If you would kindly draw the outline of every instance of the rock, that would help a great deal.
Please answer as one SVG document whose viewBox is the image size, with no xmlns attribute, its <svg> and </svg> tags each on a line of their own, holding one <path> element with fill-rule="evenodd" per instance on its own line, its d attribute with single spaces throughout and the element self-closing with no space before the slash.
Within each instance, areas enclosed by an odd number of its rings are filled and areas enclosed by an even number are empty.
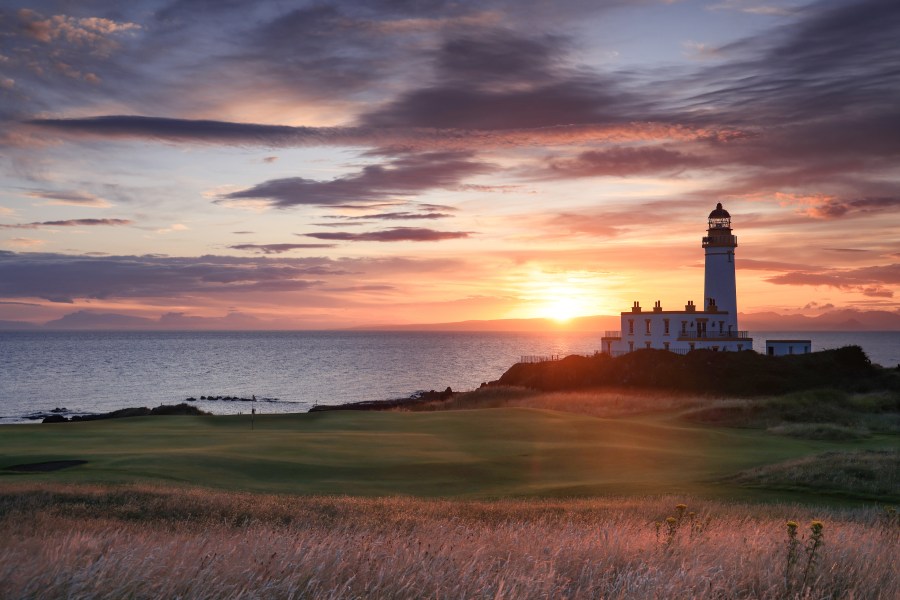
<svg viewBox="0 0 900 600">
<path fill-rule="evenodd" d="M 67 418 L 59 414 L 54 414 L 46 417 L 42 420 L 42 423 L 57 423 L 68 422 Z"/>
<path fill-rule="evenodd" d="M 194 402 L 197 400 L 193 397 L 190 397 L 186 399 L 186 401 L 190 402 Z"/>
</svg>

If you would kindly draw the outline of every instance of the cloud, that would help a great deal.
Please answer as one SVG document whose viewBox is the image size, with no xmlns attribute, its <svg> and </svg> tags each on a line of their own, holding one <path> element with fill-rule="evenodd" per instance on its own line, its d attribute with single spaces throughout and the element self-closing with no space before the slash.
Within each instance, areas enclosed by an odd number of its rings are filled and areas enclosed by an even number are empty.
<svg viewBox="0 0 900 600">
<path fill-rule="evenodd" d="M 104 208 L 112 206 L 107 200 L 89 193 L 80 191 L 33 190 L 26 191 L 27 197 L 49 200 L 46 204 L 55 205 L 65 205 Z"/>
<path fill-rule="evenodd" d="M 794 7 L 787 7 L 782 4 L 765 3 L 754 0 L 749 1 L 745 0 L 726 0 L 716 4 L 708 5 L 707 10 L 719 11 L 720 10 L 728 10 L 760 15 L 786 16 L 795 13 L 799 3 L 795 4 Z"/>
<path fill-rule="evenodd" d="M 55 302 L 72 302 L 76 299 L 98 299 L 196 296 L 216 297 L 228 294 L 242 294 L 256 292 L 290 292 L 306 290 L 321 285 L 319 277 L 342 275 L 348 272 L 320 259 L 281 261 L 272 259 L 207 256 L 192 258 L 153 256 L 122 256 L 94 257 L 44 253 L 11 253 L 0 253 L 0 298 L 41 298 Z"/>
<path fill-rule="evenodd" d="M 167 234 L 175 232 L 186 231 L 190 229 L 189 227 L 181 223 L 175 223 L 168 227 L 156 229 L 156 233 Z"/>
<path fill-rule="evenodd" d="M 375 220 L 433 220 L 453 217 L 453 215 L 448 213 L 432 212 L 391 212 L 387 213 L 377 213 L 352 216 L 330 216 L 330 218 L 355 221 L 356 220 L 374 221 Z"/>
<path fill-rule="evenodd" d="M 900 264 L 870 266 L 851 269 L 825 269 L 789 272 L 766 279 L 767 282 L 783 285 L 794 285 L 827 286 L 845 290 L 855 291 L 870 297 L 893 297 L 893 291 L 886 287 L 900 285 Z"/>
<path fill-rule="evenodd" d="M 247 189 L 225 194 L 218 202 L 247 199 L 262 199 L 279 208 L 301 205 L 326 206 L 347 203 L 371 203 L 380 202 L 394 197 L 420 193 L 433 189 L 450 188 L 458 184 L 464 177 L 489 172 L 491 165 L 474 160 L 471 152 L 434 152 L 430 153 L 404 155 L 390 161 L 387 166 L 379 165 L 366 166 L 360 172 L 328 181 L 317 181 L 298 177 L 270 180 Z"/>
<path fill-rule="evenodd" d="M 896 104 L 896 70 L 900 63 L 900 48 L 896 43 L 896 32 L 900 24 L 900 5 L 890 0 L 863 0 L 854 2 L 817 2 L 798 10 L 798 18 L 775 30 L 729 45 L 725 49 L 743 57 L 697 73 L 695 82 L 709 91 L 694 97 L 696 114 L 727 120 L 734 124 L 747 123 L 755 125 L 792 125 L 783 142 L 822 156 L 832 149 L 840 150 L 843 140 L 847 152 L 859 145 L 862 137 L 868 140 L 869 148 L 860 148 L 870 154 L 886 147 L 898 148 L 898 143 L 888 133 L 899 117 Z M 819 147 L 827 140 L 829 148 Z"/>
<path fill-rule="evenodd" d="M 26 124 L 45 129 L 50 129 L 77 135 L 118 138 L 140 138 L 182 142 L 200 142 L 237 145 L 284 146 L 319 145 L 326 143 L 358 143 L 360 132 L 349 128 L 298 127 L 249 123 L 240 123 L 211 120 L 199 120 L 127 115 L 111 115 L 83 118 L 55 119 L 30 119 Z"/>
<path fill-rule="evenodd" d="M 830 219 L 844 217 L 850 214 L 886 214 L 900 211 L 900 197 L 876 197 L 872 198 L 842 199 L 829 198 L 817 205 L 808 208 L 805 213 L 817 218 Z"/>
<path fill-rule="evenodd" d="M 731 131 L 719 132 L 706 126 L 699 127 L 665 122 L 636 121 L 612 124 L 587 123 L 505 129 L 465 129 L 426 127 L 301 127 L 209 120 L 195 120 L 133 115 L 106 115 L 84 118 L 28 119 L 23 124 L 39 130 L 44 138 L 49 131 L 77 139 L 134 139 L 191 144 L 211 144 L 237 146 L 289 147 L 328 146 L 357 147 L 377 147 L 377 155 L 384 155 L 383 149 L 399 148 L 407 152 L 441 150 L 470 151 L 475 148 L 540 147 L 578 143 L 616 143 L 655 140 L 685 140 L 706 139 L 720 135 L 731 135 Z"/>
<path fill-rule="evenodd" d="M 36 229 L 46 227 L 65 227 L 88 226 L 120 226 L 131 225 L 133 221 L 125 219 L 113 219 L 105 218 L 101 219 L 90 218 L 86 219 L 76 219 L 35 222 L 19 224 L 0 224 L 0 228 L 13 229 Z"/>
<path fill-rule="evenodd" d="M 304 235 L 312 238 L 327 240 L 351 241 L 399 242 L 403 241 L 428 242 L 469 237 L 470 232 L 439 231 L 422 228 L 398 227 L 385 230 L 361 233 L 337 232 L 309 233 Z"/>
<path fill-rule="evenodd" d="M 505 31 L 490 31 L 474 36 L 466 35 L 447 40 L 436 53 L 434 60 L 434 80 L 429 84 L 403 93 L 398 98 L 360 118 L 360 125 L 378 128 L 406 127 L 473 130 L 529 129 L 565 125 L 623 124 L 633 120 L 639 114 L 646 120 L 654 120 L 648 113 L 648 102 L 628 93 L 617 82 L 594 73 L 577 71 L 564 63 L 564 39 L 551 36 L 524 36 Z"/>
<path fill-rule="evenodd" d="M 78 18 L 62 15 L 46 17 L 33 10 L 22 8 L 17 13 L 21 30 L 27 36 L 44 43 L 62 41 L 81 46 L 88 46 L 98 52 L 107 53 L 118 47 L 113 36 L 142 29 L 139 24 L 128 22 L 118 22 L 100 17 Z"/>
<path fill-rule="evenodd" d="M 598 176 L 610 176 L 623 177 L 651 173 L 677 173 L 688 169 L 710 165 L 710 159 L 663 147 L 620 147 L 606 150 L 594 150 L 582 152 L 572 159 L 550 159 L 549 164 L 550 171 L 557 176 L 575 177 Z"/>
<path fill-rule="evenodd" d="M 307 249 L 330 248 L 335 246 L 332 244 L 302 244 L 280 243 L 272 244 L 240 244 L 227 246 L 232 249 L 251 251 L 263 254 L 279 254 L 298 249 Z"/>
<path fill-rule="evenodd" d="M 815 266 L 788 262 L 767 260 L 761 260 L 746 258 L 741 258 L 738 263 L 738 268 L 742 270 L 752 270 L 771 271 L 790 272 L 803 271 L 820 270 L 823 268 Z"/>
<path fill-rule="evenodd" d="M 687 41 L 682 44 L 684 50 L 684 54 L 689 57 L 697 59 L 707 59 L 722 58 L 723 54 L 720 49 L 705 43 L 693 41 Z"/>
<path fill-rule="evenodd" d="M 23 248 L 40 246 L 46 243 L 44 240 L 29 238 L 16 237 L 10 239 L 5 242 L 8 245 L 15 247 L 23 247 Z"/>
</svg>

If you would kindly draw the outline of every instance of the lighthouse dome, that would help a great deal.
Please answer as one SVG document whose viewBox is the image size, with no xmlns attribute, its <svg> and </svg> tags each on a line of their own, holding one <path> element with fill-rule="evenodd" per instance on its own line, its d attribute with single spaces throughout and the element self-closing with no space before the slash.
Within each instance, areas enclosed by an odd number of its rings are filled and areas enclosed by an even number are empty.
<svg viewBox="0 0 900 600">
<path fill-rule="evenodd" d="M 708 219 L 730 219 L 730 215 L 728 211 L 724 209 L 721 203 L 717 203 L 716 207 L 709 215 Z"/>
<path fill-rule="evenodd" d="M 716 208 L 709 215 L 708 219 L 730 219 L 730 215 L 728 211 L 724 209 L 721 203 L 717 203 Z"/>
</svg>

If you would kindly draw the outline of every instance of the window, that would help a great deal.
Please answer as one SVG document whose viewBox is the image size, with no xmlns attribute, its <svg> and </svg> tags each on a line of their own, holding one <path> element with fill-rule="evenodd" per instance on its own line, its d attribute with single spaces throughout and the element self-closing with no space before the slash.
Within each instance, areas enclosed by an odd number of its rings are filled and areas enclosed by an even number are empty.
<svg viewBox="0 0 900 600">
<path fill-rule="evenodd" d="M 634 344 L 633 340 L 628 342 L 629 346 L 629 352 L 634 351 Z"/>
<path fill-rule="evenodd" d="M 645 344 L 645 348 L 650 349 L 651 347 L 651 343 L 650 341 L 646 341 Z"/>
<path fill-rule="evenodd" d="M 687 322 L 685 321 L 681 321 L 681 333 L 682 335 L 686 335 L 686 330 Z"/>
<path fill-rule="evenodd" d="M 775 354 L 775 348 L 772 346 L 768 346 L 767 349 L 767 354 L 770 356 L 774 356 Z"/>
<path fill-rule="evenodd" d="M 651 332 L 651 320 L 649 319 L 645 319 L 645 323 L 646 329 L 645 334 L 650 336 Z"/>
<path fill-rule="evenodd" d="M 665 319 L 663 320 L 664 326 L 664 333 L 665 335 L 669 335 L 670 331 L 670 323 L 669 319 Z"/>
<path fill-rule="evenodd" d="M 663 343 L 664 349 L 666 351 L 670 350 L 670 344 L 669 342 L 665 342 Z"/>
<path fill-rule="evenodd" d="M 689 342 L 689 351 L 691 351 L 695 350 L 695 343 L 691 342 L 690 344 Z"/>
<path fill-rule="evenodd" d="M 633 336 L 634 332 L 634 320 L 629 318 L 628 323 L 628 334 Z"/>
</svg>

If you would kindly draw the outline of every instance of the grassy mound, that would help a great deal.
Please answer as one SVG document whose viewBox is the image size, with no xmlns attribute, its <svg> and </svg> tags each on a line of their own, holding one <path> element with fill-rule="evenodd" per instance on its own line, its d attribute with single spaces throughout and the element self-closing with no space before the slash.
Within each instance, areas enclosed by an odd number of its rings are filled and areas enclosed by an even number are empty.
<svg viewBox="0 0 900 600">
<path fill-rule="evenodd" d="M 658 390 L 639 390 L 606 388 L 547 392 L 521 387 L 490 385 L 469 392 L 459 393 L 448 400 L 424 403 L 401 409 L 413 412 L 494 408 L 526 408 L 558 411 L 607 418 L 653 413 L 668 412 L 711 405 L 714 399 L 694 394 L 665 393 Z"/>
<path fill-rule="evenodd" d="M 883 450 L 835 451 L 759 467 L 742 472 L 733 479 L 739 484 L 772 488 L 813 491 L 853 490 L 855 494 L 875 498 L 887 497 L 900 499 L 900 450 Z"/>
<path fill-rule="evenodd" d="M 871 432 L 866 429 L 855 427 L 847 427 L 830 423 L 796 423 L 794 424 L 783 424 L 768 428 L 769 433 L 807 439 L 837 441 L 853 441 L 871 438 Z"/>
<path fill-rule="evenodd" d="M 536 363 L 518 363 L 505 372 L 498 381 L 499 385 L 524 387 L 547 391 L 570 390 L 598 387 L 613 387 L 635 389 L 660 389 L 670 391 L 745 396 L 776 394 L 824 387 L 852 391 L 869 391 L 879 389 L 900 390 L 900 380 L 892 373 L 873 364 L 859 346 L 848 347 L 802 355 L 774 357 L 751 352 L 719 352 L 700 350 L 681 355 L 661 350 L 643 349 L 617 357 L 601 354 L 588 357 L 571 356 L 559 361 Z"/>
<path fill-rule="evenodd" d="M 878 392 L 866 394 L 854 394 L 832 389 L 821 389 L 793 393 L 774 397 L 720 402 L 685 413 L 684 418 L 694 422 L 727 427 L 768 428 L 776 433 L 814 438 L 802 433 L 814 431 L 813 425 L 819 426 L 824 436 L 818 439 L 841 439 L 837 437 L 828 438 L 826 431 L 820 426 L 827 424 L 836 436 L 840 430 L 847 432 L 855 430 L 863 436 L 870 431 L 885 433 L 900 433 L 900 393 L 890 392 Z"/>
</svg>

